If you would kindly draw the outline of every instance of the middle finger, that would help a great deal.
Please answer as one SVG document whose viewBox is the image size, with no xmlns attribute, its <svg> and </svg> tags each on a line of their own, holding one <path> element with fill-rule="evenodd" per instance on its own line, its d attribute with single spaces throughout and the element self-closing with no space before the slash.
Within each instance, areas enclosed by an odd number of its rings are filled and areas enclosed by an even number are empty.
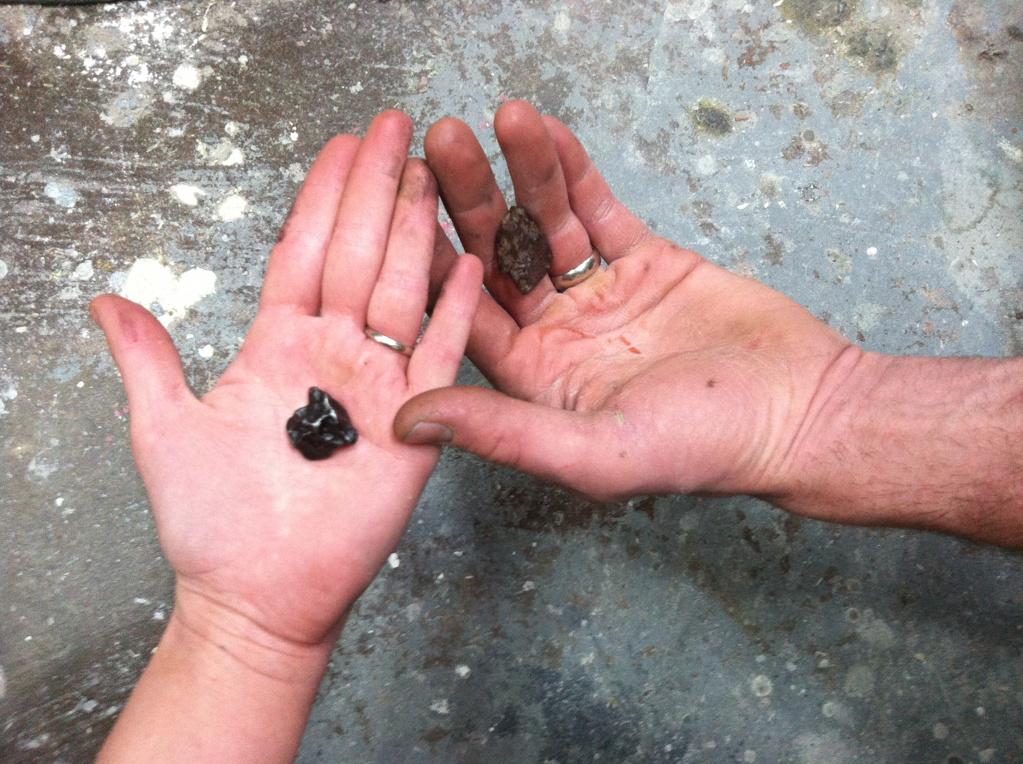
<svg viewBox="0 0 1023 764">
<path fill-rule="evenodd" d="M 398 111 L 385 111 L 373 120 L 354 160 L 341 201 L 324 268 L 321 313 L 347 315 L 360 325 L 365 323 L 367 307 L 384 258 L 399 183 L 404 169 L 412 131 L 412 123 L 408 116 Z"/>
<path fill-rule="evenodd" d="M 485 153 L 470 128 L 458 119 L 446 118 L 433 125 L 427 133 L 425 144 L 427 162 L 437 179 L 442 199 L 458 233 L 464 249 L 480 258 L 483 262 L 487 289 L 521 327 L 537 319 L 556 292 L 548 277 L 544 277 L 538 285 L 526 295 L 521 294 L 512 280 L 497 269 L 494 247 L 495 235 L 507 208 Z"/>
<path fill-rule="evenodd" d="M 528 102 L 518 100 L 506 102 L 500 109 L 495 119 L 495 130 L 513 181 L 517 203 L 526 209 L 542 229 L 552 252 L 551 275 L 564 274 L 582 264 L 593 252 L 590 237 L 570 205 L 564 174 L 554 140 L 549 134 L 540 113 Z"/>
</svg>

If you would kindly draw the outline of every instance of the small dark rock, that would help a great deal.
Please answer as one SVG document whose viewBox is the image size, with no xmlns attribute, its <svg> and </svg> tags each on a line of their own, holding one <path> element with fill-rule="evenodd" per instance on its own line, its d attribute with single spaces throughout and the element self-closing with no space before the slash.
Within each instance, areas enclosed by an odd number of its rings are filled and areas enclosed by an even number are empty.
<svg viewBox="0 0 1023 764">
<path fill-rule="evenodd" d="M 339 448 L 354 444 L 359 436 L 346 411 L 335 399 L 317 387 L 311 387 L 308 394 L 309 398 L 308 405 L 298 409 L 287 421 L 286 429 L 291 443 L 308 460 L 321 460 L 328 457 Z"/>
<path fill-rule="evenodd" d="M 525 209 L 519 206 L 512 206 L 502 219 L 495 238 L 495 248 L 499 270 L 510 277 L 522 294 L 526 294 L 533 290 L 548 272 L 552 262 L 552 253 L 548 243 L 539 226 L 529 215 Z"/>
</svg>

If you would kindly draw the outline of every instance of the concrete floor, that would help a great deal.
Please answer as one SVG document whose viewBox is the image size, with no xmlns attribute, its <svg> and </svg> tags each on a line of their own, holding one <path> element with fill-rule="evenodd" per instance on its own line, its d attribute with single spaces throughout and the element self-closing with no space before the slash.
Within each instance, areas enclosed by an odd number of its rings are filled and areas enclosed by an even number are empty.
<svg viewBox="0 0 1023 764">
<path fill-rule="evenodd" d="M 662 232 L 725 266 L 781 288 L 869 349 L 896 353 L 1005 355 L 1023 353 L 1023 7 L 1015 0 L 842 0 L 611 2 L 329 2 L 325 0 L 124 3 L 73 9 L 0 7 L 0 503 L 0 760 L 89 761 L 126 698 L 168 616 L 172 590 L 129 450 L 124 395 L 86 303 L 99 292 L 123 290 L 133 264 L 169 269 L 161 305 L 196 389 L 207 389 L 235 352 L 254 311 L 266 255 L 306 166 L 331 133 L 361 130 L 378 110 L 400 106 L 424 128 L 449 112 L 470 122 L 497 158 L 491 118 L 502 98 L 526 97 L 576 128 L 621 197 Z M 648 498 L 610 508 L 589 505 L 541 483 L 452 452 L 444 458 L 390 567 L 360 602 L 331 664 L 301 752 L 301 761 L 616 762 L 1023 762 L 1023 559 L 1017 554 L 925 533 L 841 528 L 787 516 L 751 499 Z M 173 292 L 173 277 L 193 268 L 216 275 L 212 293 Z"/>
</svg>

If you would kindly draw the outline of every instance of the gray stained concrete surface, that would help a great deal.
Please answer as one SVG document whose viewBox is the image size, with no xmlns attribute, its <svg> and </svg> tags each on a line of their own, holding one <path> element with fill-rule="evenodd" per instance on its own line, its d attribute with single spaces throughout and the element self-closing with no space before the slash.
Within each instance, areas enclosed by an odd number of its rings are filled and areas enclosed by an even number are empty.
<svg viewBox="0 0 1023 764">
<path fill-rule="evenodd" d="M 151 652 L 172 606 L 171 584 L 130 454 L 125 398 L 101 335 L 86 315 L 88 299 L 104 291 L 128 293 L 151 304 L 169 326 L 197 391 L 209 388 L 236 351 L 254 311 L 267 253 L 310 159 L 332 133 L 361 130 L 384 107 L 401 107 L 415 118 L 418 140 L 432 120 L 453 113 L 472 124 L 496 162 L 493 111 L 505 98 L 526 97 L 576 129 L 622 199 L 661 232 L 729 268 L 781 289 L 866 348 L 890 353 L 1008 355 L 1023 351 L 1023 6 L 1014 0 L 687 0 L 616 2 L 367 2 L 202 0 L 62 8 L 0 6 L 0 761 L 86 762 L 94 754 Z M 927 533 L 839 527 L 790 517 L 752 499 L 642 498 L 616 506 L 592 506 L 546 484 L 449 452 L 431 483 L 393 560 L 359 603 L 330 665 L 301 750 L 302 762 L 1023 762 L 1023 561 L 1018 554 Z M 462 380 L 480 381 L 468 363 Z"/>
</svg>

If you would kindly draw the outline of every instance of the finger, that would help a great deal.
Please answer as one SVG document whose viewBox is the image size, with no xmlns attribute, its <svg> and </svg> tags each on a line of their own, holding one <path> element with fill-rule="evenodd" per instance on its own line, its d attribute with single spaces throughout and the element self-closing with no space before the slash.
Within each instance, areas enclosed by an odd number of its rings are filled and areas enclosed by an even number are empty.
<svg viewBox="0 0 1023 764">
<path fill-rule="evenodd" d="M 574 213 L 570 204 L 560 160 L 553 140 L 549 134 L 538 111 L 528 102 L 517 100 L 507 102 L 500 108 L 495 119 L 495 131 L 510 171 L 516 194 L 516 203 L 525 208 L 540 226 L 552 250 L 551 274 L 562 274 L 578 266 L 592 254 L 592 247 L 588 233 Z"/>
<path fill-rule="evenodd" d="M 314 315 L 319 311 L 324 262 L 346 178 L 360 142 L 356 136 L 340 135 L 328 142 L 314 162 L 301 188 L 271 253 L 260 302 L 261 307 L 281 306 L 293 308 L 298 312 Z"/>
<path fill-rule="evenodd" d="M 554 141 L 564 175 L 570 204 L 587 232 L 591 241 L 606 261 L 610 262 L 628 254 L 653 235 L 647 226 L 627 209 L 614 195 L 576 136 L 563 124 L 553 117 L 545 116 L 543 120 L 548 132 Z"/>
<path fill-rule="evenodd" d="M 500 361 L 506 357 L 511 350 L 515 337 L 521 329 L 514 320 L 487 292 L 481 291 L 466 347 L 465 353 L 488 379 L 495 385 L 503 386 L 504 382 L 499 373 Z M 434 251 L 430 274 L 431 284 L 431 303 L 437 301 L 443 283 L 452 269 L 461 259 L 438 224 L 435 236 Z M 434 312 L 431 304 L 431 315 Z"/>
<path fill-rule="evenodd" d="M 412 131 L 412 121 L 403 113 L 391 110 L 382 113 L 373 120 L 355 156 L 343 193 L 332 237 L 328 246 L 322 284 L 322 313 L 347 315 L 360 325 L 365 323 L 367 307 L 384 258 L 397 191 L 405 164 Z"/>
<path fill-rule="evenodd" d="M 407 401 L 396 414 L 394 432 L 398 439 L 411 444 L 449 444 L 476 454 L 487 460 L 510 466 L 537 476 L 585 490 L 588 482 L 589 459 L 593 454 L 595 424 L 591 415 L 551 408 L 515 399 L 489 389 L 459 386 L 442 388 L 423 393 Z"/>
<path fill-rule="evenodd" d="M 546 277 L 528 294 L 522 295 L 509 277 L 499 271 L 495 263 L 494 241 L 500 222 L 508 209 L 492 172 L 486 155 L 469 127 L 459 120 L 446 117 L 431 127 L 425 138 L 426 159 L 437 180 L 445 207 L 455 226 L 464 249 L 477 255 L 483 261 L 486 287 L 502 307 L 522 326 L 537 319 L 556 292 Z"/>
<path fill-rule="evenodd" d="M 116 295 L 106 294 L 93 299 L 90 308 L 93 318 L 105 334 L 111 353 L 121 373 L 133 420 L 137 421 L 160 415 L 175 404 L 193 398 L 185 379 L 179 355 L 167 331 L 151 313 L 139 305 Z"/>
<path fill-rule="evenodd" d="M 411 388 L 417 392 L 453 384 L 463 356 L 481 294 L 483 268 L 479 259 L 471 255 L 465 255 L 458 258 L 450 272 L 424 335 L 410 361 L 407 374 Z"/>
<path fill-rule="evenodd" d="M 367 324 L 377 331 L 411 347 L 418 337 L 427 305 L 430 268 L 438 206 L 435 180 L 423 160 L 413 159 L 406 163 L 399 189 L 383 264 L 369 303 L 367 314 Z"/>
</svg>

